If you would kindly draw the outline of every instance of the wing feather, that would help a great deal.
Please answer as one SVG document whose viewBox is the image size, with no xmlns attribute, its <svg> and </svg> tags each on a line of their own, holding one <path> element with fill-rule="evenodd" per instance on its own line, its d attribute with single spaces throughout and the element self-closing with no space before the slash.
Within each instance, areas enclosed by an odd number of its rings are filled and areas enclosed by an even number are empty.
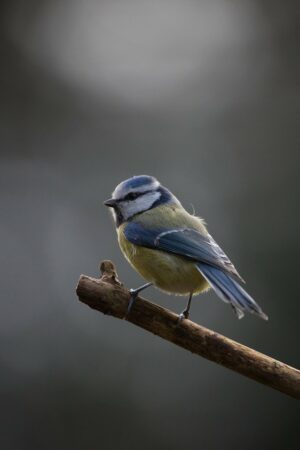
<svg viewBox="0 0 300 450">
<path fill-rule="evenodd" d="M 190 228 L 180 228 L 168 230 L 164 229 L 157 229 L 151 230 L 147 229 L 138 223 L 130 222 L 125 228 L 124 233 L 127 239 L 134 244 L 175 254 L 197 262 L 203 262 L 223 270 L 233 278 L 241 282 L 243 280 L 228 257 L 209 234 L 203 235 L 200 232 Z"/>
</svg>

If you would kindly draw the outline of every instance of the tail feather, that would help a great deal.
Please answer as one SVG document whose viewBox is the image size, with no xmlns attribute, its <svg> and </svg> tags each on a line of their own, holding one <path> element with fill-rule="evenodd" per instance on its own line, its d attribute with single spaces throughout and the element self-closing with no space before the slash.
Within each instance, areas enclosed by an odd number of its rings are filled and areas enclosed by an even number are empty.
<svg viewBox="0 0 300 450">
<path fill-rule="evenodd" d="M 247 311 L 258 316 L 264 320 L 268 320 L 268 316 L 264 313 L 258 304 L 254 300 L 235 280 L 230 277 L 230 275 L 215 267 L 204 263 L 200 263 L 196 265 L 198 269 L 221 299 L 227 303 L 230 303 L 235 313 L 240 320 L 244 315 L 244 311 Z"/>
</svg>

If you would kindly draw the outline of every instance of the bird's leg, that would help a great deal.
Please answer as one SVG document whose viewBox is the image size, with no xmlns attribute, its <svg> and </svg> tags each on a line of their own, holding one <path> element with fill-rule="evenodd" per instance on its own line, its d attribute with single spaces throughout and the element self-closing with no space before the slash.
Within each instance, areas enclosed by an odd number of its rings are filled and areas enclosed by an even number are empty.
<svg viewBox="0 0 300 450">
<path fill-rule="evenodd" d="M 189 311 L 191 306 L 192 296 L 193 298 L 193 292 L 191 292 L 189 298 L 188 297 L 188 302 L 186 308 L 181 313 L 178 318 L 178 323 L 179 323 L 184 319 L 188 319 L 189 315 Z"/>
<path fill-rule="evenodd" d="M 152 282 L 150 282 L 143 285 L 136 289 L 130 289 L 130 291 L 129 291 L 131 295 L 126 313 L 125 318 L 127 318 L 137 297 L 140 292 L 152 285 Z"/>
</svg>

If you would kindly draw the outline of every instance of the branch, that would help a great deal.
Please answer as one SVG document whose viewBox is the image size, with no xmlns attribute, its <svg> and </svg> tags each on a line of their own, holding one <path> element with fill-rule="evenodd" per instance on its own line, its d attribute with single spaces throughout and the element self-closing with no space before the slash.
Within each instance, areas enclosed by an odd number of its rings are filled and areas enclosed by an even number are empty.
<svg viewBox="0 0 300 450">
<path fill-rule="evenodd" d="M 194 353 L 226 367 L 295 398 L 300 399 L 300 371 L 294 368 L 232 340 L 199 325 L 189 320 L 184 320 L 178 324 L 178 315 L 139 296 L 126 320 Z M 129 291 L 118 280 L 114 264 L 109 261 L 102 261 L 100 268 L 103 277 L 96 279 L 81 274 L 76 291 L 80 301 L 97 310 L 120 319 L 124 319 L 130 297 Z"/>
</svg>

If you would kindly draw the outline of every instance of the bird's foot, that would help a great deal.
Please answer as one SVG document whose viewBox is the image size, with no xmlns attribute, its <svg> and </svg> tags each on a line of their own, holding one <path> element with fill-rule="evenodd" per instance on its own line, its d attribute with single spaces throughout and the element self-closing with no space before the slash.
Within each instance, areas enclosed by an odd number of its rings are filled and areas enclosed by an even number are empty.
<svg viewBox="0 0 300 450">
<path fill-rule="evenodd" d="M 136 299 L 141 291 L 142 291 L 153 284 L 150 282 L 136 289 L 131 289 L 129 290 L 130 294 L 130 299 L 128 305 L 127 311 L 124 318 L 127 319 L 134 304 Z"/>
<path fill-rule="evenodd" d="M 127 309 L 125 316 L 125 319 L 127 319 L 134 304 L 138 295 L 139 291 L 139 290 L 130 289 L 129 291 L 130 293 L 130 298 Z"/>
<path fill-rule="evenodd" d="M 189 312 L 185 310 L 183 312 L 179 314 L 177 322 L 177 324 L 179 324 L 183 321 L 182 320 L 190 318 L 189 317 Z"/>
</svg>

